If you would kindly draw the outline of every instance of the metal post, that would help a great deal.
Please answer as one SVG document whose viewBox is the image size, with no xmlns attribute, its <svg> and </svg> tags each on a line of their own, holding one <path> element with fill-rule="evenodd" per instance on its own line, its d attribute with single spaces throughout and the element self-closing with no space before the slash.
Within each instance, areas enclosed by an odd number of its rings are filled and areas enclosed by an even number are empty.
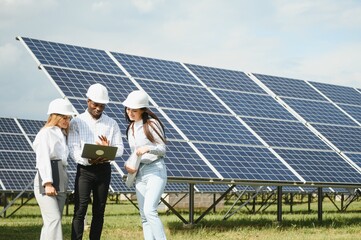
<svg viewBox="0 0 361 240">
<path fill-rule="evenodd" d="M 322 187 L 318 187 L 318 221 L 321 222 L 322 222 L 322 208 L 323 196 Z"/>
<path fill-rule="evenodd" d="M 191 183 L 189 185 L 189 224 L 193 225 L 194 223 L 194 185 L 195 184 Z"/>
<path fill-rule="evenodd" d="M 277 206 L 277 221 L 280 223 L 282 220 L 282 186 L 278 186 L 277 189 L 277 199 L 278 197 Z"/>
</svg>

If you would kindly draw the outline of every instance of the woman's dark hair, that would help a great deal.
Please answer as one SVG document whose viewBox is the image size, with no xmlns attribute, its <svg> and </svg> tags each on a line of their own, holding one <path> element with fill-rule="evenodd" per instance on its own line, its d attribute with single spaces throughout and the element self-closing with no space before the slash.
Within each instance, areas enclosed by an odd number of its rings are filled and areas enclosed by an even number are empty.
<svg viewBox="0 0 361 240">
<path fill-rule="evenodd" d="M 157 142 L 156 141 L 151 133 L 149 128 L 151 127 L 156 133 L 164 143 L 166 143 L 165 134 L 161 134 L 166 132 L 165 131 L 164 126 L 163 124 L 157 116 L 148 108 L 141 108 L 141 110 L 144 110 L 142 114 L 143 128 L 145 134 L 148 139 L 153 143 Z M 134 121 L 131 121 L 127 113 L 127 107 L 125 107 L 125 118 L 128 123 L 129 123 L 126 130 L 126 136 L 128 140 L 128 132 Z M 156 120 L 159 124 L 157 124 L 153 121 L 150 119 L 152 119 Z M 158 129 L 160 125 L 161 129 Z"/>
</svg>

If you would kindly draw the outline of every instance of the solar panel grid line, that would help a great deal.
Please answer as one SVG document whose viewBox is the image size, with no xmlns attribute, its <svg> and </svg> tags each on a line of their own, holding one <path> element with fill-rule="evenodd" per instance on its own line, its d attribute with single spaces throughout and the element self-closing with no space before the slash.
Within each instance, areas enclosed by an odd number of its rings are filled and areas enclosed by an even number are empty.
<svg viewBox="0 0 361 240">
<path fill-rule="evenodd" d="M 281 181 L 291 183 L 301 183 L 301 181 L 277 158 L 266 148 L 262 146 L 258 147 L 250 146 L 230 145 L 213 143 L 198 143 L 194 142 L 197 148 L 210 162 L 220 173 L 224 179 L 233 183 L 245 181 L 254 181 L 252 183 L 270 181 Z"/>
<path fill-rule="evenodd" d="M 359 92 L 360 91 L 355 90 L 355 88 L 324 83 L 319 83 L 311 81 L 308 81 L 326 96 L 333 102 L 339 104 L 347 104 L 361 106 L 361 96 Z"/>
<path fill-rule="evenodd" d="M 297 177 L 301 182 L 305 183 L 307 182 L 293 167 L 286 161 L 271 147 L 268 147 L 269 151 L 271 151 L 273 155 L 275 155 L 278 159 L 280 161 Z"/>
<path fill-rule="evenodd" d="M 16 118 L 14 120 L 20 129 L 23 134 L 27 140 L 30 146 L 33 148 L 33 146 L 32 142 L 27 134 L 24 129 Z"/>
<path fill-rule="evenodd" d="M 270 88 L 263 83 L 262 84 L 261 80 L 257 80 L 255 81 L 263 86 L 267 91 L 268 92 L 275 96 L 277 96 L 275 99 L 282 105 L 286 107 L 287 110 L 289 111 L 300 121 L 313 133 L 323 141 L 328 146 L 333 149 L 337 152 L 340 152 L 340 150 L 320 133 L 316 128 L 312 126 L 312 124 L 308 122 L 297 112 L 290 106 L 273 92 Z M 257 77 L 252 74 L 253 77 L 251 78 L 257 79 Z M 307 84 L 308 86 L 308 82 L 307 81 L 303 81 Z"/>
<path fill-rule="evenodd" d="M 252 80 L 261 88 L 269 95 L 273 98 L 275 99 L 279 96 L 277 95 L 261 81 L 252 73 L 250 72 L 246 72 L 246 75 Z"/>
<path fill-rule="evenodd" d="M 179 62 L 150 58 L 114 52 L 110 52 L 124 68 L 126 68 L 130 75 L 136 78 L 147 79 L 156 79 L 161 81 L 177 83 L 175 82 L 183 82 L 188 83 L 194 85 L 199 85 L 199 83 L 183 68 Z"/>
<path fill-rule="evenodd" d="M 352 105 L 346 104 L 338 104 L 339 106 L 351 116 L 358 122 L 361 123 L 361 106 Z"/>
<path fill-rule="evenodd" d="M 319 134 L 323 141 L 329 145 L 333 149 L 337 152 L 361 152 L 361 138 L 358 136 L 361 136 L 361 128 L 356 126 L 340 126 L 320 124 L 309 124 L 309 128 Z"/>
<path fill-rule="evenodd" d="M 93 83 L 100 82 L 100 79 L 112 81 L 111 80 L 121 77 L 120 78 L 124 77 L 124 76 L 112 74 L 92 72 L 82 70 L 65 68 L 49 66 L 42 65 L 41 68 L 58 91 L 63 98 L 68 98 L 72 97 L 79 98 L 86 98 L 85 94 L 88 87 Z M 86 79 L 85 83 L 89 82 L 89 86 L 83 84 L 79 85 L 75 85 L 73 79 L 77 78 Z M 70 81 L 66 86 L 61 86 L 62 82 L 60 82 L 66 79 L 69 79 Z M 80 96 L 72 96 L 68 93 L 72 91 Z M 118 103 L 122 102 L 110 99 L 111 102 Z M 105 84 L 109 89 L 109 83 Z M 108 93 L 112 95 L 112 92 Z M 110 97 L 114 97 L 114 95 Z"/>
<path fill-rule="evenodd" d="M 266 147 L 269 147 L 269 145 L 250 127 L 242 119 L 242 118 L 235 113 L 222 99 L 218 97 L 218 95 L 213 92 L 211 88 L 210 88 L 194 73 L 184 64 L 182 62 L 182 66 L 195 78 L 208 90 L 212 95 L 214 97 L 228 110 L 230 114 L 231 114 L 248 130 Z"/>
<path fill-rule="evenodd" d="M 252 93 L 266 93 L 249 78 L 245 73 L 240 71 L 223 69 L 212 67 L 203 66 L 192 64 L 185 63 L 186 67 L 190 70 L 204 82 L 206 83 L 207 87 L 214 89 L 222 89 L 235 90 L 243 92 Z"/>
<path fill-rule="evenodd" d="M 289 97 L 301 99 L 312 99 L 320 101 L 325 101 L 325 99 L 312 88 L 307 84 L 305 80 L 294 79 L 282 77 L 271 76 L 262 74 L 254 73 L 250 73 L 256 78 L 264 85 L 272 91 L 276 96 L 281 97 Z"/>
<path fill-rule="evenodd" d="M 349 118 L 348 114 L 346 115 L 344 110 L 340 111 L 339 107 L 334 105 L 333 103 L 327 102 L 323 102 L 311 100 L 311 101 L 303 99 L 298 99 L 285 97 L 281 100 L 284 102 L 291 108 L 301 116 L 305 119 L 305 121 L 309 123 L 322 124 L 357 126 L 357 122 L 356 122 Z"/>
<path fill-rule="evenodd" d="M 317 129 L 319 129 L 321 125 L 320 125 L 313 124 L 316 126 L 313 129 L 311 126 L 312 124 L 308 122 L 306 124 L 310 129 L 312 131 L 328 145 L 331 149 L 335 149 L 336 152 L 339 152 L 340 150 L 339 146 L 338 148 L 335 146 L 340 144 L 339 140 L 343 141 L 341 146 L 343 146 L 344 147 L 347 142 L 346 139 L 337 139 L 338 142 L 335 142 L 338 144 L 332 144 L 333 141 L 336 141 L 331 138 L 332 139 L 325 139 L 328 138 L 324 135 L 326 134 L 321 134 L 321 132 L 316 130 Z M 309 89 L 312 89 L 312 91 L 322 97 L 322 101 L 327 101 L 327 100 L 315 90 L 311 87 L 309 85 L 306 81 L 303 81 L 301 82 L 305 84 L 303 85 L 307 85 Z M 318 100 L 319 98 L 320 97 L 315 97 L 315 94 L 312 94 L 310 98 L 306 100 L 312 99 L 313 100 Z M 262 82 L 263 80 L 264 82 L 267 78 L 267 76 L 263 76 Z M 336 136 L 330 136 L 333 137 L 335 139 L 338 137 Z M 326 84 L 318 84 L 318 86 L 320 85 L 322 86 Z M 286 95 L 287 99 L 290 95 Z M 321 126 L 326 126 L 328 125 L 324 124 Z M 329 85 L 325 85 L 329 88 L 330 88 Z M 342 97 L 337 97 L 340 99 L 342 99 Z M 345 88 L 342 90 L 346 89 L 346 87 L 342 87 Z M 325 133 L 329 135 L 327 132 L 324 132 Z M 333 91 L 334 91 L 334 89 L 330 89 Z M 281 82 L 278 84 L 281 84 L 282 80 Z M 323 130 L 324 129 L 324 128 L 320 130 Z M 281 79 L 283 78 L 278 78 Z"/>
<path fill-rule="evenodd" d="M 280 155 L 286 158 L 290 165 L 294 167 L 305 179 L 308 184 L 317 184 L 325 186 L 346 185 L 352 186 L 360 184 L 361 180 L 360 172 L 351 165 L 344 161 L 340 161 L 340 156 L 333 151 L 327 152 L 323 152 L 312 150 L 307 150 L 275 149 Z"/>
<path fill-rule="evenodd" d="M 65 98 L 66 96 L 64 92 L 62 90 L 57 84 L 49 73 L 47 69 L 46 69 L 44 65 L 40 65 L 39 67 L 44 73 L 50 81 L 55 88 L 59 93 L 62 98 Z"/>
<path fill-rule="evenodd" d="M 186 142 L 188 143 L 188 144 L 197 154 L 204 162 L 213 172 L 218 178 L 222 179 L 224 178 L 218 171 L 208 160 L 198 149 L 191 141 Z"/>
<path fill-rule="evenodd" d="M 326 99 L 327 99 L 327 101 L 334 105 L 336 108 L 346 115 L 354 122 L 358 125 L 361 126 L 361 123 L 359 122 L 350 115 L 345 111 L 336 103 L 333 101 L 321 91 L 311 83 L 308 81 L 304 81 L 309 85 L 316 91 Z"/>
<path fill-rule="evenodd" d="M 33 52 L 33 53 L 41 64 L 45 64 L 55 66 L 66 67 L 78 69 L 82 69 L 92 71 L 113 73 L 117 74 L 120 72 L 118 67 L 115 66 L 113 62 L 103 50 L 88 48 L 66 44 L 58 43 L 53 42 L 22 37 L 21 39 Z"/>
<path fill-rule="evenodd" d="M 284 101 L 281 96 L 278 95 L 274 92 L 265 84 L 260 80 L 252 73 L 247 73 L 248 76 L 254 81 L 264 90 L 270 95 L 283 107 L 295 117 L 295 118 L 306 126 L 308 122 L 297 112 Z"/>
</svg>

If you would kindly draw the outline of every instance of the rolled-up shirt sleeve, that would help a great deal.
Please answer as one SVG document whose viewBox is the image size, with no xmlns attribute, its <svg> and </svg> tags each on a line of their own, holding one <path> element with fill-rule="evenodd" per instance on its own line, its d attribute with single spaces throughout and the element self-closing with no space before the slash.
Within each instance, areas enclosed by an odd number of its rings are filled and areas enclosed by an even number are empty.
<svg viewBox="0 0 361 240">
<path fill-rule="evenodd" d="M 78 164 L 85 165 L 83 166 L 91 165 L 88 160 L 89 159 L 83 158 L 81 157 L 83 146 L 80 134 L 78 119 L 73 119 L 70 124 L 69 134 L 68 135 L 68 139 L 69 153 L 71 158 Z"/>
<path fill-rule="evenodd" d="M 112 137 L 111 142 L 110 140 L 111 145 L 117 147 L 117 150 L 116 157 L 121 157 L 123 155 L 124 151 L 124 146 L 121 133 L 119 126 L 115 121 L 113 125 L 114 131 L 113 130 L 114 134 Z"/>
<path fill-rule="evenodd" d="M 148 144 L 149 150 L 150 148 L 149 154 L 151 154 L 156 155 L 160 157 L 164 157 L 166 152 L 166 145 L 163 141 L 158 134 L 158 133 L 164 136 L 164 134 L 161 127 L 160 128 L 159 123 L 155 123 L 155 124 L 157 127 L 157 133 L 151 126 L 150 130 L 155 140 L 155 143 L 151 143 L 151 141 L 149 146 Z"/>
<path fill-rule="evenodd" d="M 37 137 L 36 141 L 34 143 L 34 147 L 36 155 L 36 166 L 42 179 L 42 184 L 44 187 L 44 184 L 49 182 L 51 183 L 53 182 L 51 164 L 50 158 L 51 146 L 52 142 L 49 135 L 49 133 L 50 132 L 42 130 Z"/>
</svg>

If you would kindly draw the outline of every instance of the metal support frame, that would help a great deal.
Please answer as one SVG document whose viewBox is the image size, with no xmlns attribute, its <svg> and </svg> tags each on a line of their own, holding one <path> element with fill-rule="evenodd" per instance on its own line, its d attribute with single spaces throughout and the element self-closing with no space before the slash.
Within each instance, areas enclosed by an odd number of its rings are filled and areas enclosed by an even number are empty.
<svg viewBox="0 0 361 240">
<path fill-rule="evenodd" d="M 15 201 L 23 195 L 29 187 L 31 187 L 34 181 L 33 178 L 30 183 L 13 199 L 0 213 L 0 215 L 1 217 L 4 213 L 4 218 L 6 215 L 7 208 L 8 210 L 15 202 Z M 32 198 L 29 198 L 25 203 L 20 205 L 15 211 L 11 213 L 8 217 L 12 216 L 12 215 L 26 203 Z"/>
<path fill-rule="evenodd" d="M 224 220 L 228 219 L 230 217 L 236 213 L 237 212 L 243 207 L 250 203 L 260 192 L 262 188 L 261 186 L 256 193 L 255 193 L 245 202 L 240 205 L 237 209 L 232 212 L 231 211 L 243 195 L 245 192 L 245 190 L 239 195 L 237 199 L 231 207 L 224 216 L 223 219 Z"/>
</svg>

